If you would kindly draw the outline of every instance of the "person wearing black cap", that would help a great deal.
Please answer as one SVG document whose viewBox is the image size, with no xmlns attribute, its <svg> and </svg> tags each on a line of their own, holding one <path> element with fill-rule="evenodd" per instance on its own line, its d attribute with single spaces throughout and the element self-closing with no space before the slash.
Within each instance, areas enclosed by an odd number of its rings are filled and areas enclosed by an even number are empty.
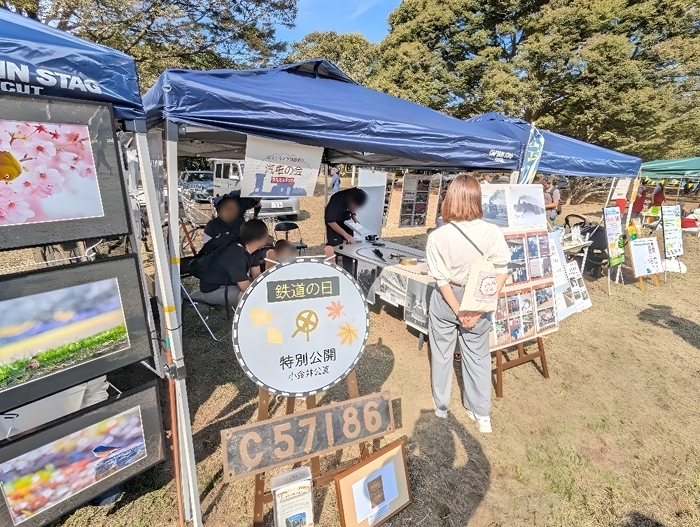
<svg viewBox="0 0 700 527">
<path fill-rule="evenodd" d="M 246 211 L 252 208 L 256 209 L 256 217 L 259 210 L 260 202 L 260 198 L 242 198 L 239 191 L 235 191 L 222 196 L 218 197 L 213 201 L 217 212 L 217 217 L 209 221 L 205 227 L 202 239 L 204 245 L 210 240 L 223 235 L 232 236 L 237 242 L 240 237 L 241 228 L 244 222 L 244 215 Z"/>
<path fill-rule="evenodd" d="M 337 246 L 343 243 L 355 243 L 352 229 L 345 224 L 345 221 L 352 219 L 357 222 L 355 212 L 367 202 L 367 195 L 364 190 L 357 188 L 350 188 L 348 189 L 339 191 L 331 196 L 325 209 L 325 214 L 327 245 L 332 246 Z"/>
</svg>

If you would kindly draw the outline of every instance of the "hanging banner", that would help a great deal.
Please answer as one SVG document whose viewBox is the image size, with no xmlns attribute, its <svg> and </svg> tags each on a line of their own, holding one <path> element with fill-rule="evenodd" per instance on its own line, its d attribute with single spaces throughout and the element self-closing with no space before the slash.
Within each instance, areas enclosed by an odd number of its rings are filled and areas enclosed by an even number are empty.
<svg viewBox="0 0 700 527">
<path fill-rule="evenodd" d="M 533 125 L 531 128 L 530 137 L 521 168 L 519 179 L 519 184 L 529 184 L 533 182 L 539 165 L 544 147 L 545 140 L 543 135 Z"/>
<path fill-rule="evenodd" d="M 609 261 L 609 266 L 614 267 L 625 262 L 624 242 L 620 211 L 619 207 L 610 207 L 604 209 L 604 217 L 608 247 Z"/>
<path fill-rule="evenodd" d="M 644 276 L 663 273 L 663 269 L 661 261 L 657 238 L 653 237 L 647 238 L 640 238 L 630 241 L 630 247 L 633 263 L 635 278 L 643 277 Z"/>
<path fill-rule="evenodd" d="M 364 205 L 357 212 L 358 222 L 373 234 L 380 236 L 384 221 L 384 208 L 387 183 L 387 173 L 372 170 L 360 169 L 358 175 L 358 187 L 364 190 L 367 194 L 368 199 Z"/>
<path fill-rule="evenodd" d="M 364 349 L 368 336 L 369 314 L 362 291 L 352 276 L 338 266 L 312 258 L 308 258 L 285 264 L 279 264 L 262 274 L 244 293 L 234 316 L 232 336 L 235 354 L 245 373 L 258 385 L 273 393 L 296 397 L 306 397 L 328 389 L 344 378 L 354 368 Z"/>
<path fill-rule="evenodd" d="M 617 182 L 611 197 L 611 201 L 622 199 L 626 200 L 632 181 L 632 179 L 628 178 L 620 178 Z"/>
<path fill-rule="evenodd" d="M 671 258 L 683 255 L 683 242 L 681 222 L 681 208 L 679 204 L 672 206 L 662 206 L 662 223 L 664 243 L 665 253 L 665 258 Z"/>
<path fill-rule="evenodd" d="M 323 148 L 248 136 L 247 143 L 243 179 L 241 183 L 241 195 L 252 197 L 273 197 L 312 196 L 315 188 L 320 166 Z"/>
</svg>

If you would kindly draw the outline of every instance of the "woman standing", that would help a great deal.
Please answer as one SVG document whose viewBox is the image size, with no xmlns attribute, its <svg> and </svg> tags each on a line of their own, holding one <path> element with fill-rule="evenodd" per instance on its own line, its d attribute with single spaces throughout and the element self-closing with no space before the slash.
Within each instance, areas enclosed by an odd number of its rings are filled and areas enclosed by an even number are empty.
<svg viewBox="0 0 700 527">
<path fill-rule="evenodd" d="M 431 297 L 429 315 L 429 337 L 431 349 L 431 377 L 436 416 L 446 418 L 450 400 L 453 358 L 456 343 L 459 342 L 462 358 L 461 364 L 464 382 L 463 403 L 471 419 L 476 421 L 479 431 L 486 433 L 492 432 L 489 414 L 491 397 L 491 354 L 489 350 L 489 336 L 492 326 L 490 313 L 460 311 L 460 305 L 472 262 L 481 261 L 482 255 L 494 265 L 500 292 L 508 276 L 507 264 L 510 260 L 510 253 L 503 234 L 498 227 L 483 220 L 481 187 L 477 179 L 471 176 L 459 175 L 451 184 L 446 194 L 442 207 L 442 215 L 446 225 L 430 234 L 426 250 L 429 273 L 436 281 L 438 289 Z"/>
<path fill-rule="evenodd" d="M 664 185 L 659 181 L 656 186 L 652 194 L 652 206 L 662 206 L 666 199 Z"/>
</svg>

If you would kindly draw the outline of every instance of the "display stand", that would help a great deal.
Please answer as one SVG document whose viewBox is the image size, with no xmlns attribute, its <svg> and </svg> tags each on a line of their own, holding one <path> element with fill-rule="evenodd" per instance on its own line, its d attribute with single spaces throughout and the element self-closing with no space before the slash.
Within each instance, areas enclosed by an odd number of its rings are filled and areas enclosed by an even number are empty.
<svg viewBox="0 0 700 527">
<path fill-rule="evenodd" d="M 499 399 L 503 397 L 503 371 L 539 359 L 541 360 L 541 372 L 544 378 L 549 378 L 548 368 L 546 360 L 545 350 L 543 340 L 540 336 L 536 339 L 538 351 L 531 353 L 526 353 L 524 347 L 526 343 L 519 343 L 516 347 L 518 354 L 518 358 L 510 360 L 506 357 L 506 362 L 503 361 L 505 350 L 501 349 L 496 350 L 496 395 Z"/>
<path fill-rule="evenodd" d="M 655 287 L 660 287 L 660 282 L 658 278 L 658 275 L 654 274 L 652 275 L 651 276 L 652 282 Z M 640 289 L 643 293 L 645 290 L 644 277 L 639 277 L 639 283 Z"/>
<path fill-rule="evenodd" d="M 254 499 L 254 527 L 263 527 L 264 505 L 273 502 L 273 495 L 271 491 L 265 491 L 265 484 L 264 473 L 255 474 Z M 324 486 L 333 482 L 333 478 L 339 473 L 347 469 L 345 466 L 328 471 L 322 474 L 320 467 L 320 457 L 311 457 L 310 464 L 314 487 Z M 269 419 L 269 407 L 272 393 L 260 386 L 259 390 L 258 421 L 263 421 Z M 360 398 L 355 369 L 353 369 L 346 378 L 350 399 Z M 286 405 L 286 415 L 294 414 L 296 398 L 287 396 Z M 316 395 L 306 397 L 306 409 L 314 409 L 317 405 Z M 359 444 L 361 461 L 369 456 L 366 441 Z"/>
</svg>

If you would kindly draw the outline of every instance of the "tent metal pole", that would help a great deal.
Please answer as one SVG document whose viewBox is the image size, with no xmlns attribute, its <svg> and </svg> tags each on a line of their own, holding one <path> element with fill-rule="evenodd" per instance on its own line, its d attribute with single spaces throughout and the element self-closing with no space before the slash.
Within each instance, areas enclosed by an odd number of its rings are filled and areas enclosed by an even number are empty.
<svg viewBox="0 0 700 527">
<path fill-rule="evenodd" d="M 351 187 L 354 187 L 355 185 L 356 170 L 356 166 L 354 164 L 352 167 L 351 183 Z"/>
<path fill-rule="evenodd" d="M 165 146 L 168 198 L 168 236 L 172 284 L 175 297 L 175 304 L 178 322 L 177 327 L 181 335 L 182 313 L 182 302 L 180 288 L 180 235 L 178 181 L 178 137 L 179 129 L 178 124 L 166 121 L 165 126 Z"/>
<path fill-rule="evenodd" d="M 186 477 L 181 478 L 188 492 L 183 493 L 183 498 L 185 513 L 185 521 L 192 521 L 195 527 L 202 527 L 201 509 L 199 500 L 196 468 L 190 423 L 188 400 L 184 376 L 184 357 L 181 337 L 175 305 L 175 297 L 172 286 L 169 263 L 162 226 L 162 219 L 148 152 L 148 143 L 145 122 L 136 120 L 135 125 L 136 131 L 135 136 L 137 149 L 140 160 L 139 164 L 153 244 L 153 253 L 157 283 L 163 302 L 163 315 L 166 334 L 166 345 L 171 349 L 172 363 L 167 366 L 169 381 L 175 383 L 176 400 L 178 419 L 177 425 L 178 433 L 172 440 L 180 442 L 180 468 L 186 471 Z"/>
<path fill-rule="evenodd" d="M 681 179 L 679 184 L 675 202 L 676 206 L 678 203 L 681 189 L 685 184 L 685 180 L 683 179 Z"/>
</svg>

